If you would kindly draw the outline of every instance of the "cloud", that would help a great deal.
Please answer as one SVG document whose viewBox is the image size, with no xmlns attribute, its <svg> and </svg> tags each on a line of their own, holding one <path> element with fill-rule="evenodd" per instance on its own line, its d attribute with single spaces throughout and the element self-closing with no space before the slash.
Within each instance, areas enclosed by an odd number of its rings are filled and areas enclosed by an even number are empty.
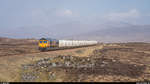
<svg viewBox="0 0 150 84">
<path fill-rule="evenodd" d="M 74 16 L 73 12 L 71 10 L 67 9 L 60 9 L 62 10 L 57 10 L 56 13 L 57 16 L 64 17 L 70 17 Z"/>
<path fill-rule="evenodd" d="M 42 9 L 36 9 L 32 10 L 31 15 L 31 19 L 30 17 L 32 25 L 36 25 L 45 26 L 47 27 L 54 24 L 60 24 L 74 21 L 78 21 L 80 20 L 78 12 L 73 11 L 69 9 L 62 9 L 54 8 L 48 9 L 48 8 L 46 9 L 42 8 L 44 9 L 40 8 Z"/>
<path fill-rule="evenodd" d="M 140 16 L 139 10 L 138 12 L 136 9 L 131 9 L 133 10 L 130 10 L 126 12 L 117 12 L 111 13 L 105 16 L 105 18 L 109 19 L 107 20 L 117 21 L 121 21 L 128 20 L 126 21 L 133 19 L 139 18 Z"/>
<path fill-rule="evenodd" d="M 64 15 L 71 16 L 73 14 L 72 11 L 67 9 L 67 10 L 64 11 Z"/>
</svg>

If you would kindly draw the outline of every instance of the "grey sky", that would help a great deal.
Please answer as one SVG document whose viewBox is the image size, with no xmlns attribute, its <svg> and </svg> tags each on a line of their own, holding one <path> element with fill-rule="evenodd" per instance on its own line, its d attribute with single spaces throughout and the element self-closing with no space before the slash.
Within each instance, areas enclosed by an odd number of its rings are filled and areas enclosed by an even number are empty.
<svg viewBox="0 0 150 84">
<path fill-rule="evenodd" d="M 97 25 L 104 24 L 113 24 L 114 22 L 119 23 L 121 22 L 126 23 L 137 25 L 145 25 L 150 24 L 150 0 L 98 0 L 0 0 L 0 36 L 13 37 L 22 38 L 37 37 L 48 36 L 57 37 L 70 35 L 82 33 L 90 31 L 97 29 Z"/>
</svg>

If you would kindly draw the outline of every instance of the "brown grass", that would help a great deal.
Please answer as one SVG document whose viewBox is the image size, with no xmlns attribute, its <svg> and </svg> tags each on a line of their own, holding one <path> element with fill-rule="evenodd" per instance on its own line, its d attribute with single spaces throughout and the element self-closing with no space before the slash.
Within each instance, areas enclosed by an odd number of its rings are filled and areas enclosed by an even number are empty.
<svg viewBox="0 0 150 84">
<path fill-rule="evenodd" d="M 23 81 L 21 78 L 22 74 L 30 72 L 34 72 L 36 73 L 32 75 L 38 75 L 39 78 L 37 78 L 33 81 L 42 82 L 52 81 L 55 82 L 60 81 L 58 82 L 65 81 L 84 81 L 88 82 L 93 81 L 102 82 L 111 81 L 109 82 L 118 81 L 150 81 L 150 44 L 148 43 L 131 43 L 107 44 L 88 47 L 71 49 L 54 51 L 43 52 L 39 52 L 37 49 L 37 41 L 35 40 L 29 40 L 31 39 L 25 40 L 5 39 L 0 39 L 0 81 Z M 47 59 L 53 57 L 60 56 L 73 56 L 78 58 L 79 60 L 86 59 L 90 58 L 90 60 L 94 59 L 96 64 L 95 67 L 91 68 L 77 68 L 79 69 L 66 67 L 57 68 L 53 68 L 49 69 L 52 71 L 47 71 L 47 68 L 42 68 L 38 70 L 35 68 L 39 68 L 40 67 L 36 67 L 25 70 L 22 69 L 22 65 L 35 64 L 39 60 L 43 59 L 43 58 Z M 50 78 L 48 77 L 54 73 L 55 74 L 55 78 Z M 58 59 L 57 60 L 53 60 L 53 62 L 60 61 L 62 60 Z M 80 61 L 73 61 L 76 63 L 80 63 Z M 40 72 L 39 74 L 35 72 Z"/>
</svg>

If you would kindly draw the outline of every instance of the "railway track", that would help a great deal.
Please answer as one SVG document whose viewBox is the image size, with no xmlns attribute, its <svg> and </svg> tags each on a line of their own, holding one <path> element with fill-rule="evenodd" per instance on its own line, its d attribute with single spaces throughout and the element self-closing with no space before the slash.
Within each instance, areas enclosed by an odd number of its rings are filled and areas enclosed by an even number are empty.
<svg viewBox="0 0 150 84">
<path fill-rule="evenodd" d="M 48 52 L 59 51 L 63 51 L 61 50 L 65 51 L 66 50 L 70 50 L 80 48 L 82 48 L 94 46 L 100 45 L 98 44 L 96 45 L 88 45 L 84 46 L 70 47 L 64 47 L 60 48 L 50 49 L 46 51 L 41 52 L 41 51 L 38 50 L 37 52 L 31 52 L 18 54 L 11 54 L 1 55 L 0 57 L 5 56 L 9 56 L 12 55 L 10 56 L 17 55 L 24 55 L 28 54 L 41 53 Z"/>
<path fill-rule="evenodd" d="M 87 45 L 81 46 L 69 47 L 65 47 L 55 48 L 49 49 L 46 51 L 52 51 L 63 50 L 70 49 L 81 48 L 93 46 L 97 46 L 98 44 L 94 45 Z"/>
</svg>

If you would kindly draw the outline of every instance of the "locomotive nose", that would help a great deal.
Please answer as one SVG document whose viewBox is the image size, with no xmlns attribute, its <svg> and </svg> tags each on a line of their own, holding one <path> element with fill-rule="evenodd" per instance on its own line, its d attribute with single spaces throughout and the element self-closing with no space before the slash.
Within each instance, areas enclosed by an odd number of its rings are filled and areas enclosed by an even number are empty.
<svg viewBox="0 0 150 84">
<path fill-rule="evenodd" d="M 45 48 L 46 46 L 47 48 L 47 41 L 40 41 L 39 43 L 39 47 Z"/>
<path fill-rule="evenodd" d="M 44 47 L 44 44 L 42 43 L 41 42 L 40 47 Z"/>
<path fill-rule="evenodd" d="M 44 47 L 44 45 L 42 41 L 39 42 L 39 47 Z"/>
</svg>

